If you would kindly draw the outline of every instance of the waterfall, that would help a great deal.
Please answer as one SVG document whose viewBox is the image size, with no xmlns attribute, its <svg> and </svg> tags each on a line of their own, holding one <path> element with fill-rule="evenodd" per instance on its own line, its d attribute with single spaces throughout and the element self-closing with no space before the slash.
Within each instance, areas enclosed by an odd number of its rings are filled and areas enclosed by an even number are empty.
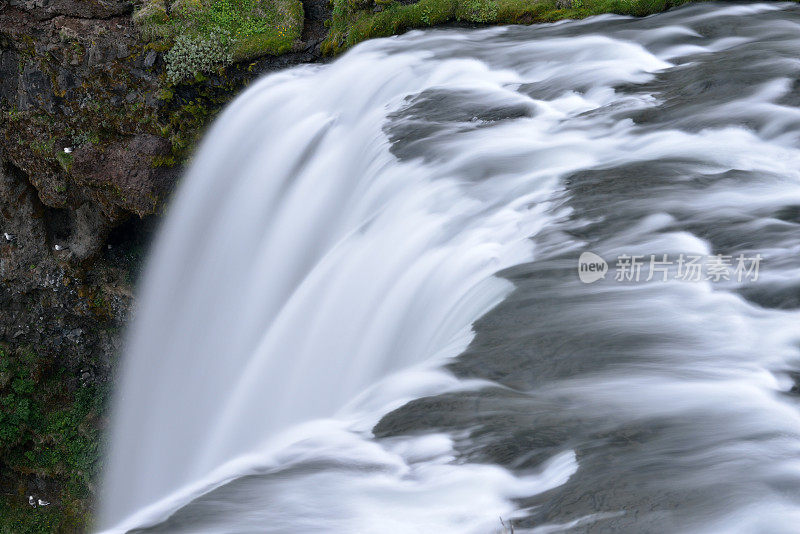
<svg viewBox="0 0 800 534">
<path fill-rule="evenodd" d="M 799 242 L 785 236 L 800 195 L 797 109 L 789 93 L 800 72 L 783 50 L 800 44 L 800 14 L 795 6 L 697 6 L 641 20 L 612 16 L 533 27 L 434 30 L 363 43 L 327 66 L 303 66 L 266 76 L 234 100 L 209 130 L 181 184 L 148 265 L 121 372 L 102 502 L 101 527 L 117 533 L 140 527 L 145 532 L 490 532 L 502 528 L 499 518 L 515 518 L 538 533 L 609 521 L 623 531 L 633 518 L 670 530 L 730 529 L 725 504 L 758 493 L 743 474 L 763 457 L 793 464 L 797 415 L 782 396 L 793 386 L 785 372 L 799 361 L 792 305 L 770 305 L 797 273 L 790 260 Z M 590 248 L 607 259 L 628 253 L 755 253 L 748 231 L 757 234 L 774 268 L 765 285 L 623 285 L 609 277 L 590 287 L 577 281 L 577 257 Z M 785 473 L 763 483 L 795 487 L 796 477 Z M 752 441 L 771 434 L 787 436 L 788 445 Z M 585 495 L 619 486 L 624 492 L 593 500 Z M 658 441 L 664 427 L 685 441 Z M 747 349 L 765 351 L 763 358 L 744 359 Z M 731 405 L 734 386 L 745 395 Z M 773 417 L 756 424 L 759 409 Z M 729 65 L 746 65 L 734 76 Z"/>
<path fill-rule="evenodd" d="M 553 188 L 553 177 L 541 176 L 539 185 L 526 194 L 487 199 L 479 184 L 463 184 L 461 173 L 474 165 L 474 154 L 468 153 L 437 166 L 414 161 L 399 165 L 382 130 L 388 111 L 402 107 L 406 97 L 432 86 L 468 90 L 477 85 L 499 105 L 525 105 L 525 99 L 504 87 L 514 75 L 490 70 L 476 61 L 425 62 L 425 51 L 410 51 L 387 58 L 383 43 L 368 44 L 329 67 L 304 67 L 266 77 L 238 98 L 224 113 L 203 142 L 179 192 L 151 261 L 125 360 L 107 488 L 106 520 L 111 523 L 197 480 L 231 460 L 256 450 L 275 434 L 298 423 L 330 417 L 383 376 L 437 356 L 455 355 L 468 344 L 470 324 L 506 295 L 510 284 L 493 277 L 494 272 L 532 257 L 531 235 L 545 222 L 543 198 Z"/>
</svg>

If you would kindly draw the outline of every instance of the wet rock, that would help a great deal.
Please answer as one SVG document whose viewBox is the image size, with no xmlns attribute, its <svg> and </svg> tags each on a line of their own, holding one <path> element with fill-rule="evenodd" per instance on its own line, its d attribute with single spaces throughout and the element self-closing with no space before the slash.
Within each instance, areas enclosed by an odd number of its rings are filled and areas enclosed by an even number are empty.
<svg viewBox="0 0 800 534">
<path fill-rule="evenodd" d="M 96 211 L 91 204 L 85 203 L 79 207 L 69 212 L 69 218 L 70 224 L 67 248 L 69 253 L 79 260 L 84 260 L 89 258 L 99 251 L 102 246 L 103 242 L 111 227 L 110 221 Z"/>
<path fill-rule="evenodd" d="M 71 330 L 66 333 L 65 337 L 70 341 L 76 344 L 80 342 L 81 337 L 83 333 L 82 329 L 78 329 Z"/>
<path fill-rule="evenodd" d="M 16 101 L 16 97 L 18 84 L 18 75 L 19 55 L 13 50 L 2 50 L 0 47 L 0 105 L 4 102 L 8 105 Z"/>
</svg>

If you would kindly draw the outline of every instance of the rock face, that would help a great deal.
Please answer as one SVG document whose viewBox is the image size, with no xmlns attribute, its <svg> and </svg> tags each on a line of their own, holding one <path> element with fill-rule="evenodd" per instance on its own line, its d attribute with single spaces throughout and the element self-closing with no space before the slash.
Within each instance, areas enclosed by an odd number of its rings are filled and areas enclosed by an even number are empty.
<svg viewBox="0 0 800 534">
<path fill-rule="evenodd" d="M 303 37 L 290 53 L 231 66 L 201 80 L 173 87 L 166 82 L 163 48 L 145 40 L 132 19 L 133 2 L 125 0 L 0 0 L 0 404 L 0 433 L 0 531 L 24 531 L 32 524 L 40 531 L 83 531 L 90 515 L 93 471 L 98 455 L 92 431 L 103 426 L 101 409 L 88 406 L 84 397 L 107 395 L 123 328 L 133 304 L 132 287 L 153 230 L 197 138 L 216 112 L 250 81 L 265 72 L 320 59 L 319 47 L 326 35 L 330 9 L 327 0 L 306 0 Z M 30 510 L 27 497 L 34 494 L 52 503 L 46 513 Z M 22 406 L 30 407 L 30 421 L 5 415 Z M 66 415 L 70 418 L 60 435 L 48 426 Z M 5 428 L 20 427 L 12 439 L 4 435 Z M 29 381 L 32 388 L 18 391 L 15 384 Z"/>
<path fill-rule="evenodd" d="M 159 84 L 157 71 L 143 67 L 146 54 L 128 15 L 132 8 L 130 2 L 58 0 L 54 2 L 10 2 L 0 13 L 0 106 L 3 111 L 0 127 L 5 142 L 0 143 L 0 159 L 23 173 L 34 187 L 44 206 L 69 210 L 71 218 L 89 226 L 98 239 L 72 238 L 74 253 L 82 260 L 97 253 L 107 233 L 133 212 L 141 216 L 154 212 L 159 199 L 167 194 L 176 174 L 154 169 L 152 158 L 165 150 L 153 144 L 155 104 Z M 127 169 L 101 180 L 85 163 L 73 173 L 73 161 L 106 161 L 110 150 L 116 163 L 126 159 Z M 143 199 L 133 195 L 131 175 L 159 184 L 139 189 Z M 142 157 L 123 158 L 120 153 L 128 144 L 140 148 Z"/>
<path fill-rule="evenodd" d="M 50 19 L 61 15 L 71 17 L 88 19 L 92 18 L 103 19 L 129 14 L 132 10 L 132 1 L 98 0 L 78 1 L 72 0 L 30 0 L 26 1 L 12 0 L 8 3 L 12 7 L 18 7 L 26 11 L 33 12 L 39 20 Z"/>
<path fill-rule="evenodd" d="M 91 147 L 83 146 L 75 149 L 73 157 L 72 174 L 76 183 L 83 187 L 92 200 L 109 220 L 114 219 L 120 209 L 142 217 L 155 212 L 164 192 L 170 189 L 175 180 L 175 172 L 169 169 L 153 167 L 152 162 L 158 157 L 168 157 L 172 147 L 166 139 L 150 134 L 141 134 L 110 143 L 105 149 L 101 159 Z"/>
</svg>

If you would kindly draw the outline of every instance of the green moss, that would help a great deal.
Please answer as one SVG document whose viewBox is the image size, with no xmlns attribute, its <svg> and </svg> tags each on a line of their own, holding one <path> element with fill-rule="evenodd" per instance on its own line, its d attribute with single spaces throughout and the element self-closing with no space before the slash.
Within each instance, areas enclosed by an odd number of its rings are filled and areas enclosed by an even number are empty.
<svg viewBox="0 0 800 534">
<path fill-rule="evenodd" d="M 462 4 L 459 16 L 465 20 L 482 23 L 489 22 L 497 19 L 498 9 L 498 3 L 493 0 L 465 0 Z"/>
<path fill-rule="evenodd" d="M 158 99 L 165 102 L 169 102 L 174 96 L 174 92 L 171 90 L 167 88 L 160 90 L 157 96 Z"/>
<path fill-rule="evenodd" d="M 233 61 L 242 61 L 269 54 L 276 55 L 290 50 L 294 43 L 299 40 L 303 24 L 303 9 L 299 0 L 174 0 L 168 13 L 163 0 L 150 0 L 133 16 L 146 39 L 168 43 L 166 58 L 170 81 L 174 83 L 208 72 Z"/>
<path fill-rule="evenodd" d="M 154 157 L 151 166 L 154 168 L 158 168 L 162 167 L 169 168 L 174 167 L 178 163 L 173 155 L 167 156 L 158 156 Z"/>
<path fill-rule="evenodd" d="M 375 14 L 372 3 L 365 5 L 356 4 L 351 0 L 334 0 L 333 16 L 330 25 L 331 30 L 322 50 L 327 54 L 337 54 L 364 40 L 398 34 L 414 28 L 423 28 L 453 22 L 468 22 L 486 24 L 526 24 L 557 21 L 563 19 L 576 19 L 606 13 L 641 16 L 664 11 L 687 0 L 575 0 L 566 8 L 557 7 L 555 0 L 423 0 L 413 5 L 403 5 L 392 2 Z"/>
<path fill-rule="evenodd" d="M 158 167 L 169 167 L 186 162 L 199 141 L 206 128 L 213 120 L 217 114 L 230 99 L 230 95 L 239 91 L 242 87 L 241 82 L 220 77 L 218 84 L 207 84 L 197 83 L 191 86 L 192 97 L 176 98 L 170 102 L 169 108 L 165 110 L 164 117 L 166 123 L 160 133 L 164 137 L 170 138 L 172 146 L 172 152 L 167 156 L 154 158 L 152 165 Z"/>
<path fill-rule="evenodd" d="M 56 152 L 56 159 L 60 165 L 63 170 L 68 173 L 70 172 L 72 167 L 73 161 L 73 155 L 70 153 L 62 152 Z"/>
<path fill-rule="evenodd" d="M 151 0 L 144 4 L 142 8 L 136 11 L 133 16 L 133 20 L 141 30 L 144 37 L 149 40 L 154 40 L 168 35 L 168 31 L 171 29 L 168 24 L 170 19 L 167 14 L 166 7 L 164 0 Z"/>
<path fill-rule="evenodd" d="M 32 507 L 27 503 L 26 486 L 20 485 L 13 493 L 0 495 L 0 533 L 76 532 L 85 530 L 89 525 L 92 488 L 99 469 L 101 433 L 100 422 L 108 395 L 106 388 L 68 376 L 66 370 L 56 368 L 52 359 L 41 357 L 31 350 L 10 351 L 0 348 L 0 473 L 17 473 L 16 480 L 32 475 L 48 480 L 52 493 L 43 496 L 54 503 L 46 507 Z"/>
</svg>

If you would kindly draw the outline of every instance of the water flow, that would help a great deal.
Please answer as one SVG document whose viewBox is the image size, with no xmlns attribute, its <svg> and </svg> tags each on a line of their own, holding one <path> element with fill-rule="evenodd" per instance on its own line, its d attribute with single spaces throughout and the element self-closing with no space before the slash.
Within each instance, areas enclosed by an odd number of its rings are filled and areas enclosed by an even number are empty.
<svg viewBox="0 0 800 534">
<path fill-rule="evenodd" d="M 398 165 L 382 130 L 388 110 L 401 106 L 404 98 L 432 86 L 469 89 L 479 83 L 499 101 L 524 101 L 503 86 L 515 77 L 510 73 L 492 72 L 479 62 L 426 62 L 424 52 L 394 54 L 389 62 L 379 45 L 357 51 L 328 68 L 302 68 L 269 77 L 240 97 L 224 114 L 203 144 L 174 206 L 152 261 L 126 358 L 107 488 L 106 520 L 113 522 L 259 447 L 282 428 L 331 415 L 380 378 L 449 349 L 452 356 L 466 346 L 468 326 L 508 292 L 509 284 L 491 277 L 495 271 L 529 258 L 533 247 L 528 238 L 544 223 L 542 200 L 553 188 L 553 178 L 544 177 L 524 195 L 485 199 L 472 193 L 460 181 L 458 166 L 470 166 L 471 154 L 451 160 L 447 171 L 413 162 Z"/>
<path fill-rule="evenodd" d="M 115 531 L 168 532 L 488 532 L 500 529 L 499 515 L 530 531 L 781 532 L 798 514 L 800 422 L 792 393 L 799 355 L 797 262 L 800 195 L 800 115 L 792 89 L 800 82 L 800 10 L 793 6 L 712 4 L 638 20 L 614 16 L 544 26 L 420 32 L 364 43 L 329 66 L 298 68 L 266 77 L 232 103 L 203 142 L 173 206 L 150 264 L 125 359 L 103 504 L 103 525 Z M 761 283 L 670 282 L 581 284 L 576 276 L 577 256 L 588 248 L 610 260 L 622 254 L 764 254 Z M 743 520 L 752 506 L 761 519 Z"/>
</svg>

